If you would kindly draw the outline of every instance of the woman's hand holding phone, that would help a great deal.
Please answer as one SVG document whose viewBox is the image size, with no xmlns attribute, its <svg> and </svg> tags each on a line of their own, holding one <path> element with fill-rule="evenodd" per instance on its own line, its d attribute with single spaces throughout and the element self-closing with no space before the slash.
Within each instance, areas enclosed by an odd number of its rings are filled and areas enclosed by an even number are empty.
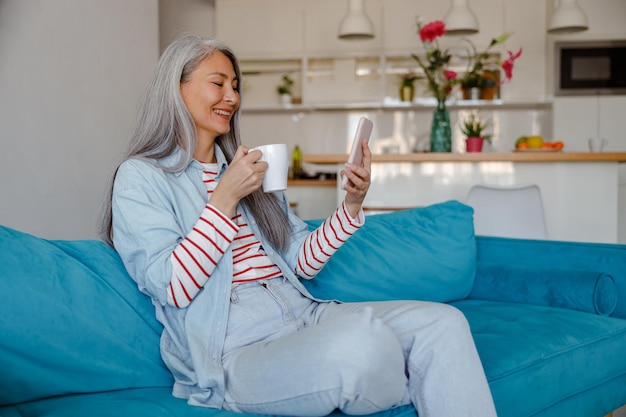
<svg viewBox="0 0 626 417">
<path fill-rule="evenodd" d="M 347 209 L 352 217 L 356 216 L 360 210 L 370 185 L 371 181 L 371 153 L 368 144 L 372 129 L 373 123 L 366 118 L 362 118 L 357 129 L 350 156 L 344 170 L 341 171 L 342 183 L 342 189 L 346 190 L 345 203 Z"/>
<path fill-rule="evenodd" d="M 348 158 L 347 165 L 350 164 L 357 166 L 357 167 L 362 166 L 364 151 L 362 146 L 362 142 L 365 141 L 367 146 L 370 139 L 373 126 L 373 122 L 365 117 L 361 117 L 358 124 L 353 141 L 350 154 Z M 345 190 L 349 182 L 349 179 L 344 170 L 341 180 L 341 188 Z M 367 147 L 369 153 L 369 148 Z"/>
</svg>

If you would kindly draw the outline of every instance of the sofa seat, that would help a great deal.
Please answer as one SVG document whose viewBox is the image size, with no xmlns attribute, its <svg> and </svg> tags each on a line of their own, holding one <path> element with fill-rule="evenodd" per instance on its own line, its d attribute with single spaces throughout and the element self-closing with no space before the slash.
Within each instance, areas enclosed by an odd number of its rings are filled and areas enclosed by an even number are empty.
<svg viewBox="0 0 626 417">
<path fill-rule="evenodd" d="M 626 355 L 617 356 L 608 363 L 604 352 L 617 350 L 626 344 L 626 320 L 608 318 L 588 313 L 550 307 L 481 300 L 462 300 L 451 304 L 461 310 L 467 317 L 493 393 L 497 408 L 507 410 L 507 417 L 552 415 L 562 400 L 584 395 L 590 388 L 623 390 L 626 382 Z M 170 387 L 132 389 L 90 394 L 71 395 L 26 403 L 2 411 L 2 417 L 26 416 L 59 417 L 110 417 L 113 411 L 124 410 L 123 415 L 137 417 L 204 417 L 231 417 L 243 415 L 223 411 L 189 406 L 182 400 L 172 397 Z M 380 413 L 380 416 L 417 417 L 413 407 L 402 407 L 392 412 Z M 577 364 L 582 362 L 594 369 L 594 373 L 581 374 Z"/>
<path fill-rule="evenodd" d="M 258 415 L 239 413 L 188 405 L 185 400 L 176 398 L 171 395 L 171 388 L 155 387 L 112 391 L 87 394 L 68 395 L 30 402 L 8 407 L 0 408 L 0 417 L 28 417 L 32 416 L 43 417 L 263 417 Z M 393 410 L 377 413 L 367 417 L 418 417 L 415 409 L 411 406 L 404 406 Z M 334 412 L 332 416 L 346 416 L 342 413 Z"/>
<path fill-rule="evenodd" d="M 224 411 L 190 406 L 185 401 L 171 396 L 171 387 L 155 387 L 120 390 L 85 394 L 68 395 L 24 403 L 0 410 L 0 417 L 24 417 L 29 416 L 52 417 L 181 417 L 206 417 L 247 416 L 243 414 L 237 414 Z"/>
<path fill-rule="evenodd" d="M 585 392 L 594 389 L 618 389 L 623 393 L 626 386 L 626 355 L 612 355 L 611 361 L 607 360 L 607 352 L 620 352 L 626 344 L 626 320 L 552 307 L 493 301 L 468 299 L 451 303 L 465 314 L 469 322 L 498 410 L 507 410 L 506 417 L 552 415 L 561 402 L 576 396 L 584 396 Z M 576 415 L 594 415 L 602 406 L 596 403 L 586 412 L 577 409 Z M 594 372 L 580 373 L 581 363 Z M 561 415 L 572 415 L 569 410 Z"/>
</svg>

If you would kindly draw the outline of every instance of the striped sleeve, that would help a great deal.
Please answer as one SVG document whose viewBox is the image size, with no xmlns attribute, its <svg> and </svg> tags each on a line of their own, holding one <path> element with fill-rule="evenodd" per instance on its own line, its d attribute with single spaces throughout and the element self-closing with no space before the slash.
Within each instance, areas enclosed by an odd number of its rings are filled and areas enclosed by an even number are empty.
<svg viewBox="0 0 626 417">
<path fill-rule="evenodd" d="M 299 252 L 296 273 L 303 278 L 310 279 L 316 276 L 330 258 L 364 223 L 364 216 L 362 210 L 357 214 L 356 218 L 352 218 L 345 207 L 345 203 L 342 203 L 340 207 L 315 230 L 306 238 Z"/>
<path fill-rule="evenodd" d="M 221 257 L 232 242 L 240 228 L 222 213 L 211 205 L 207 204 L 195 226 L 173 251 L 170 258 L 172 266 L 172 277 L 167 292 L 167 304 L 180 308 L 186 308 L 208 280 Z"/>
</svg>

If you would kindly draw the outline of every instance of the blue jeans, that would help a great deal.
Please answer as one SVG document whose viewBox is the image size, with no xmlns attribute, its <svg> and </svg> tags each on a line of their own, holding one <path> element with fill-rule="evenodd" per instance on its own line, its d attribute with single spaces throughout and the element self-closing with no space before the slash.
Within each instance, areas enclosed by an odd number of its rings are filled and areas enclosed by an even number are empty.
<svg viewBox="0 0 626 417">
<path fill-rule="evenodd" d="M 226 382 L 225 409 L 239 412 L 296 416 L 324 416 L 338 408 L 348 414 L 368 414 L 411 403 L 416 407 L 420 417 L 491 417 L 496 415 L 488 385 L 465 317 L 456 309 L 444 304 L 415 301 L 403 301 L 352 303 L 316 302 L 305 297 L 283 278 L 277 278 L 262 282 L 245 283 L 233 288 L 228 327 L 223 358 Z"/>
</svg>

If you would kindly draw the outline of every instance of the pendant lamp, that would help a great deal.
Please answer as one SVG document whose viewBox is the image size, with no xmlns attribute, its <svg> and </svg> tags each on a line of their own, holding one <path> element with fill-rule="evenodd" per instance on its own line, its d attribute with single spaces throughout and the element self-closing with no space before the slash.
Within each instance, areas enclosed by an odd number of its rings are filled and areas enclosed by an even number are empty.
<svg viewBox="0 0 626 417">
<path fill-rule="evenodd" d="M 466 35 L 473 34 L 478 32 L 478 22 L 476 16 L 470 8 L 469 5 L 469 0 L 452 0 L 452 4 L 445 17 L 444 20 L 447 32 L 450 35 Z"/>
<path fill-rule="evenodd" d="M 576 0 L 560 0 L 555 10 L 553 11 L 548 28 L 548 32 L 553 34 L 579 32 L 588 29 L 587 17 L 585 13 L 579 5 Z"/>
<path fill-rule="evenodd" d="M 348 11 L 341 23 L 338 34 L 339 39 L 359 40 L 370 39 L 374 37 L 374 31 L 372 22 L 365 13 L 364 4 L 364 0 L 348 0 Z"/>
</svg>

